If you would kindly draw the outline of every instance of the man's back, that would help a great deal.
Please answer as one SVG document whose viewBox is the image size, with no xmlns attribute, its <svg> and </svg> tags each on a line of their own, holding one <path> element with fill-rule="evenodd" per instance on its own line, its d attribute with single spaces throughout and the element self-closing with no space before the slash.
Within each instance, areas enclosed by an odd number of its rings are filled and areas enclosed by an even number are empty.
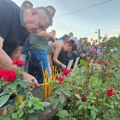
<svg viewBox="0 0 120 120">
<path fill-rule="evenodd" d="M 24 41 L 28 35 L 28 34 L 25 28 L 21 26 L 20 15 L 20 9 L 15 3 L 10 0 L 0 0 L 0 35 L 4 40 L 3 48 L 8 55 L 10 55 L 18 46 L 23 44 Z"/>
</svg>

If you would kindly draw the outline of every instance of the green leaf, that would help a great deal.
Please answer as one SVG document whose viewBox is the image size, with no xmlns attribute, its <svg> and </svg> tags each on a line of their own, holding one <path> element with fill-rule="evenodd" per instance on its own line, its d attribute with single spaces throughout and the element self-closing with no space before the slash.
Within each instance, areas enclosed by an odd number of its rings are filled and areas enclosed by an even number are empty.
<svg viewBox="0 0 120 120">
<path fill-rule="evenodd" d="M 57 107 L 59 103 L 58 99 L 54 99 L 53 101 L 55 101 L 51 104 L 53 104 L 53 108 L 57 108 Z"/>
<path fill-rule="evenodd" d="M 114 71 L 113 74 L 118 78 L 120 78 L 120 70 L 118 71 Z"/>
<path fill-rule="evenodd" d="M 93 96 L 93 92 L 90 92 L 90 96 Z"/>
<path fill-rule="evenodd" d="M 44 107 L 42 103 L 36 104 L 37 103 L 33 104 L 35 110 L 39 110 L 44 111 Z"/>
<path fill-rule="evenodd" d="M 76 106 L 77 106 L 81 105 L 81 101 L 76 101 Z"/>
<path fill-rule="evenodd" d="M 82 103 L 78 108 L 80 110 L 84 107 Z"/>
<path fill-rule="evenodd" d="M 38 116 L 37 113 L 32 113 L 31 115 L 30 113 L 28 120 L 38 120 Z"/>
<path fill-rule="evenodd" d="M 0 120 L 11 120 L 11 119 L 10 115 L 3 115 L 5 116 L 0 116 Z"/>
<path fill-rule="evenodd" d="M 9 91 L 3 91 L 0 95 L 0 97 L 4 95 L 9 93 Z"/>
<path fill-rule="evenodd" d="M 56 89 L 55 94 L 57 94 L 61 96 L 62 95 L 62 91 L 61 90 L 57 90 Z"/>
<path fill-rule="evenodd" d="M 92 109 L 96 112 L 98 112 L 98 109 L 96 108 L 94 108 L 96 107 L 92 105 Z"/>
<path fill-rule="evenodd" d="M 96 112 L 92 110 L 91 109 L 91 114 L 93 119 L 97 118 L 96 117 Z"/>
<path fill-rule="evenodd" d="M 85 66 L 89 64 L 84 60 L 80 60 L 80 64 L 82 65 L 86 65 Z"/>
<path fill-rule="evenodd" d="M 2 85 L 3 84 L 3 80 L 0 79 L 0 90 Z"/>
<path fill-rule="evenodd" d="M 23 111 L 20 111 L 18 115 L 18 119 L 22 118 L 22 117 L 24 113 Z"/>
<path fill-rule="evenodd" d="M 34 111 L 34 109 L 31 109 L 26 112 L 28 113 L 33 113 Z"/>
<path fill-rule="evenodd" d="M 17 85 L 17 83 L 16 82 L 12 82 L 10 85 L 12 89 L 16 89 Z"/>
<path fill-rule="evenodd" d="M 24 81 L 21 82 L 20 80 L 18 83 L 22 88 L 27 88 L 29 84 L 29 83 L 24 80 Z"/>
<path fill-rule="evenodd" d="M 22 107 L 23 109 L 26 104 L 26 101 L 24 101 L 20 104 L 19 108 L 21 109 Z"/>
<path fill-rule="evenodd" d="M 92 109 L 92 105 L 91 107 L 89 104 L 87 108 Z"/>
<path fill-rule="evenodd" d="M 10 94 L 7 94 L 0 97 L 0 108 L 7 102 L 10 97 Z"/>
<path fill-rule="evenodd" d="M 85 110 L 87 107 L 87 105 L 84 101 L 82 104 Z"/>
<path fill-rule="evenodd" d="M 12 119 L 16 120 L 17 118 L 17 113 L 12 113 Z"/>
<path fill-rule="evenodd" d="M 66 90 L 65 92 L 64 90 L 64 94 L 68 96 L 69 98 L 71 96 L 71 92 Z"/>
<path fill-rule="evenodd" d="M 29 101 L 28 104 L 29 107 L 33 106 L 32 105 L 32 101 Z"/>
<path fill-rule="evenodd" d="M 60 110 L 58 114 L 57 114 L 60 118 L 64 118 L 69 116 L 69 115 L 67 110 L 61 110 L 61 112 Z"/>
<path fill-rule="evenodd" d="M 50 106 L 50 103 L 48 102 L 42 102 L 43 106 L 46 107 Z"/>
<path fill-rule="evenodd" d="M 56 80 L 51 80 L 50 79 L 49 84 L 53 84 L 57 83 Z"/>
<path fill-rule="evenodd" d="M 64 95 L 60 95 L 62 96 L 59 96 L 59 100 L 62 105 L 66 100 Z"/>
</svg>

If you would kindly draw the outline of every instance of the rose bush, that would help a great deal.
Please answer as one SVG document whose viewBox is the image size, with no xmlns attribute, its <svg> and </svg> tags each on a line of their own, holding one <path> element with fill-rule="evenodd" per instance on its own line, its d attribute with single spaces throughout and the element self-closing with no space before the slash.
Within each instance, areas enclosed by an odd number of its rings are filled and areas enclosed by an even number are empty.
<svg viewBox="0 0 120 120">
<path fill-rule="evenodd" d="M 89 64 L 87 61 L 83 60 L 80 61 L 81 65 L 74 69 L 70 72 L 69 70 L 64 70 L 62 73 L 58 75 L 60 77 L 64 79 L 59 79 L 55 81 L 52 81 L 48 84 L 53 84 L 53 91 L 49 99 L 50 103 L 54 106 L 53 107 L 58 109 L 57 117 L 58 115 L 60 120 L 116 120 L 120 119 L 120 67 L 120 50 L 119 52 L 120 46 L 120 36 L 113 45 L 115 45 L 118 47 L 115 52 L 111 52 L 111 48 L 114 49 L 112 45 L 111 46 L 107 46 L 107 43 L 105 43 L 107 47 L 106 51 L 104 55 L 99 61 L 94 64 Z M 64 71 L 65 71 L 65 74 L 66 74 L 66 71 L 70 74 L 64 75 Z M 56 81 L 60 81 L 61 84 L 57 84 L 60 83 Z"/>
<path fill-rule="evenodd" d="M 22 67 L 25 63 L 22 61 L 17 59 L 15 60 L 14 60 L 12 64 L 18 66 L 18 67 Z"/>
<path fill-rule="evenodd" d="M 43 102 L 38 98 L 34 97 L 31 92 L 32 92 L 33 88 L 31 86 L 27 81 L 23 80 L 23 78 L 21 74 L 22 72 L 21 68 L 24 64 L 24 62 L 20 60 L 16 60 L 11 63 L 19 67 L 18 68 L 15 72 L 15 70 L 6 70 L 0 69 L 0 109 L 5 108 L 3 107 L 7 108 L 7 113 L 5 115 L 1 115 L 0 118 L 0 120 L 29 120 L 33 118 L 34 116 L 34 120 L 37 120 L 37 115 L 35 114 L 39 111 L 44 111 L 45 107 L 49 105 L 49 103 Z"/>
<path fill-rule="evenodd" d="M 14 70 L 8 70 L 6 71 L 2 74 L 3 81 L 4 80 L 6 82 L 10 82 L 15 80 L 17 76 L 16 73 L 16 71 Z"/>
</svg>

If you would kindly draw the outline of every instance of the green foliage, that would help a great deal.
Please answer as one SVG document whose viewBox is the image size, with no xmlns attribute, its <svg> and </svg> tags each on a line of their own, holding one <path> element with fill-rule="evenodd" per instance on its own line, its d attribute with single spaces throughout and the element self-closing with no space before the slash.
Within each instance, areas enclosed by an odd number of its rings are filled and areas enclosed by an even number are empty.
<svg viewBox="0 0 120 120">
<path fill-rule="evenodd" d="M 64 80 L 62 84 L 54 83 L 53 91 L 51 96 L 49 100 L 53 106 L 57 108 L 58 109 L 58 113 L 57 115 L 59 116 L 60 120 L 97 120 L 97 118 L 100 120 L 100 119 L 107 120 L 116 120 L 120 119 L 120 67 L 120 37 L 116 38 L 110 38 L 112 39 L 106 43 L 105 42 L 107 49 L 106 47 L 106 52 L 104 56 L 100 59 L 104 62 L 100 65 L 96 64 L 89 65 L 86 61 L 82 60 L 80 61 L 81 65 L 81 67 L 75 68 L 68 77 L 64 77 Z M 112 95 L 108 97 L 107 90 L 112 89 Z M 84 96 L 87 97 L 83 99 Z M 111 40 L 115 39 L 114 41 Z"/>
<path fill-rule="evenodd" d="M 57 116 L 59 116 L 60 120 L 102 120 L 100 119 L 107 120 L 119 120 L 120 118 L 120 63 L 120 37 L 116 38 L 115 37 L 110 39 L 111 40 L 105 43 L 106 48 L 104 56 L 103 55 L 101 59 L 104 63 L 100 65 L 96 64 L 89 65 L 85 60 L 81 60 L 80 62 L 81 66 L 76 68 L 66 77 L 61 74 L 57 76 L 64 78 L 63 82 L 59 83 L 58 80 L 52 80 L 48 83 L 53 86 L 52 93 L 50 97 L 49 98 L 49 102 L 51 103 L 46 102 L 42 102 L 40 99 L 33 97 L 31 93 L 32 89 L 26 81 L 23 81 L 19 70 L 17 73 L 17 78 L 16 80 L 6 84 L 1 80 L 0 81 L 0 90 L 1 88 L 0 97 L 0 102 L 1 100 L 0 107 L 1 107 L 7 102 L 11 95 L 16 95 L 15 99 L 13 101 L 8 107 L 8 114 L 0 116 L 0 120 L 38 120 L 37 115 L 38 111 L 44 112 L 45 108 L 46 106 L 47 108 L 50 104 L 54 107 L 52 108 L 57 108 L 58 110 Z M 112 89 L 112 95 L 109 96 L 106 91 L 109 90 Z"/>
<path fill-rule="evenodd" d="M 10 82 L 6 82 L 5 84 L 4 80 L 1 79 L 0 82 L 1 89 L 0 96 L 0 108 L 8 102 L 9 102 L 9 98 L 12 96 L 14 96 L 11 103 L 7 105 L 7 113 L 6 115 L 2 115 L 0 116 L 0 120 L 32 120 L 34 117 L 34 120 L 36 120 L 38 119 L 36 114 L 39 112 L 43 112 L 45 109 L 46 106 L 47 108 L 50 104 L 47 102 L 43 102 L 38 98 L 34 97 L 31 92 L 33 90 L 30 86 L 29 83 L 22 78 L 20 72 L 21 74 L 20 69 L 17 72 L 17 76 L 16 80 Z"/>
<path fill-rule="evenodd" d="M 59 115 L 61 119 L 64 119 L 69 116 L 68 111 L 66 110 L 61 110 L 60 112 L 59 110 L 58 117 Z"/>
<path fill-rule="evenodd" d="M 10 97 L 10 94 L 5 94 L 1 96 L 0 99 L 0 107 L 1 107 L 7 102 Z"/>
</svg>

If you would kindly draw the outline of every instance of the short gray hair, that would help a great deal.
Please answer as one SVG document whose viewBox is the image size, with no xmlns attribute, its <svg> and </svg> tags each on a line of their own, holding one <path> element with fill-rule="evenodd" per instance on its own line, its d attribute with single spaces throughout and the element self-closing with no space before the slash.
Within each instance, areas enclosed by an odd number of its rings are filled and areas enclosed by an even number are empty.
<svg viewBox="0 0 120 120">
<path fill-rule="evenodd" d="M 45 7 L 48 8 L 49 8 L 55 11 L 56 13 L 56 10 L 53 6 L 49 5 Z"/>
<path fill-rule="evenodd" d="M 33 4 L 29 1 L 25 0 L 22 4 L 21 6 L 23 9 L 25 5 L 28 4 L 30 4 L 33 8 Z"/>
</svg>

